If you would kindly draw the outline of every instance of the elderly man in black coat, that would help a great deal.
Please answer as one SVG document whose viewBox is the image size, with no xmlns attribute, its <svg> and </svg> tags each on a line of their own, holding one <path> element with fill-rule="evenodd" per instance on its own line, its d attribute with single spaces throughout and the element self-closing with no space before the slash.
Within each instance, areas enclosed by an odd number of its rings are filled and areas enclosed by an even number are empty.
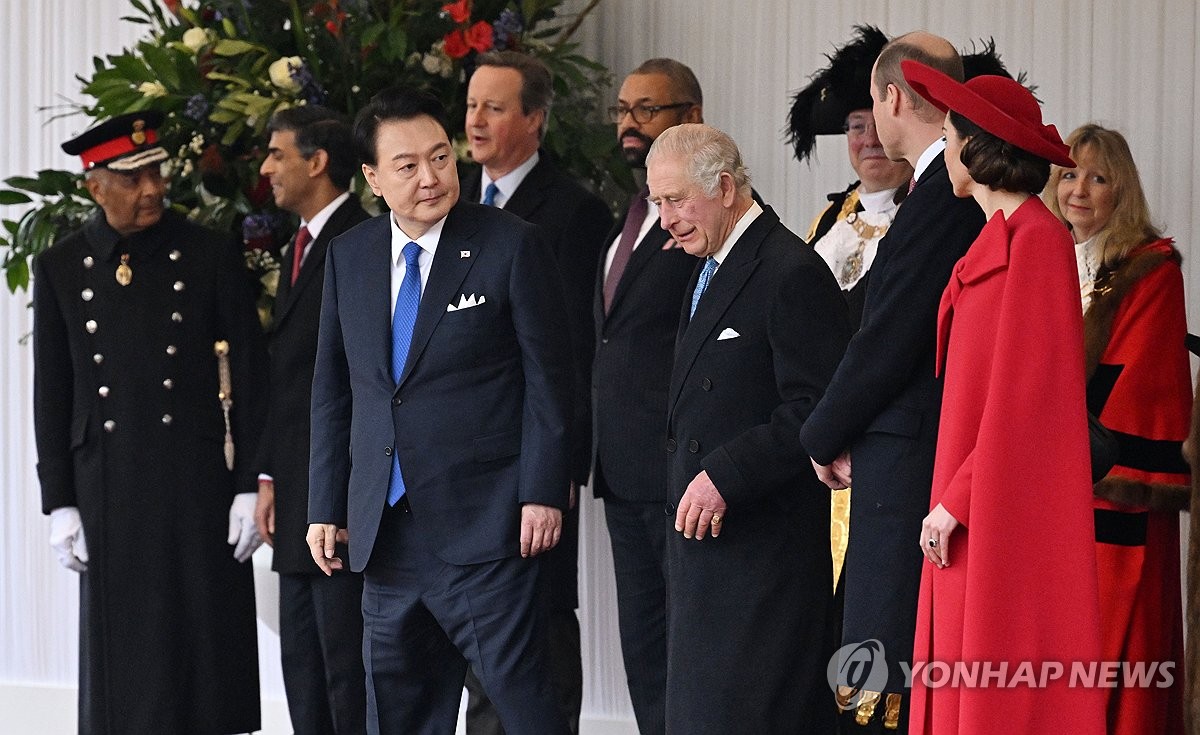
<svg viewBox="0 0 1200 735">
<path fill-rule="evenodd" d="M 846 307 L 834 278 L 820 257 L 780 223 L 773 210 L 753 202 L 749 178 L 735 143 L 727 135 L 702 124 L 685 124 L 665 131 L 654 143 L 647 162 L 650 199 L 659 206 L 661 225 L 688 253 L 700 257 L 683 305 L 669 393 L 666 450 L 669 454 L 668 499 L 676 511 L 666 519 L 668 562 L 668 668 L 666 706 L 667 733 L 824 733 L 833 729 L 833 697 L 823 675 L 832 647 L 825 630 L 832 596 L 832 566 L 829 548 L 829 493 L 816 478 L 799 439 L 800 427 L 822 394 L 851 334 Z"/>
<path fill-rule="evenodd" d="M 35 427 L 44 513 L 51 514 L 51 541 L 63 565 L 80 572 L 81 603 L 79 730 L 84 733 L 231 733 L 258 730 L 260 722 L 253 573 L 245 562 L 260 542 L 253 521 L 255 480 L 252 463 L 261 426 L 265 355 L 248 271 L 235 244 L 164 209 L 165 184 L 158 167 L 168 156 L 156 143 L 155 126 L 162 115 L 146 112 L 115 117 L 62 146 L 84 160 L 87 189 L 101 208 L 82 229 L 62 239 L 34 260 Z"/>
</svg>

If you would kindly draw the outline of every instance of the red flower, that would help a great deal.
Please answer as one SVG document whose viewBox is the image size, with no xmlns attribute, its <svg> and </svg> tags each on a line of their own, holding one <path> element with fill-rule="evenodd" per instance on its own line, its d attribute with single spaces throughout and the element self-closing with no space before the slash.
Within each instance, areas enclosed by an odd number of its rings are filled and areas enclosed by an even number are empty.
<svg viewBox="0 0 1200 735">
<path fill-rule="evenodd" d="M 252 206 L 256 209 L 263 208 L 272 197 L 272 190 L 269 178 L 259 175 L 256 180 L 253 187 L 245 191 L 246 195 Z"/>
<path fill-rule="evenodd" d="M 171 14 L 178 18 L 179 16 L 179 11 L 182 4 L 181 0 L 163 0 L 163 4 Z"/>
<path fill-rule="evenodd" d="M 465 33 L 467 44 L 478 52 L 483 53 L 492 48 L 493 44 L 493 30 L 490 24 L 485 21 L 479 21 L 469 27 Z"/>
<path fill-rule="evenodd" d="M 448 14 L 455 23 L 464 23 L 468 21 L 470 16 L 469 0 L 458 0 L 458 2 L 448 4 L 443 6 L 442 10 Z"/>
<path fill-rule="evenodd" d="M 468 44 L 462 30 L 455 30 L 448 34 L 444 38 L 444 50 L 448 57 L 455 59 L 459 59 L 464 57 L 469 53 L 471 48 Z"/>
</svg>

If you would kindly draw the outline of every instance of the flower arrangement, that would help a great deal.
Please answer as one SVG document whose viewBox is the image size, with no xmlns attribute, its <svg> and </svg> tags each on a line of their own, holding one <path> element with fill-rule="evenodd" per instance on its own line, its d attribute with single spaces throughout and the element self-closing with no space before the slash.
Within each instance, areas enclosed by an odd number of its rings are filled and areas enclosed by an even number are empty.
<svg viewBox="0 0 1200 735">
<path fill-rule="evenodd" d="M 272 296 L 278 262 L 270 253 L 294 228 L 289 216 L 274 207 L 268 183 L 257 174 L 265 150 L 265 129 L 273 112 L 292 105 L 322 104 L 352 117 L 378 90 L 400 82 L 428 89 L 446 103 L 459 158 L 465 158 L 465 137 L 462 132 L 466 78 L 477 54 L 493 49 L 515 49 L 539 56 L 554 72 L 556 103 L 544 146 L 559 164 L 615 202 L 631 187 L 628 171 L 620 165 L 610 127 L 599 116 L 600 96 L 612 80 L 601 65 L 578 54 L 569 37 L 600 0 L 592 0 L 573 19 L 559 14 L 563 0 L 208 0 L 197 6 L 177 0 L 129 0 L 137 14 L 123 19 L 148 26 L 148 36 L 131 49 L 96 60 L 90 78 L 78 77 L 92 103 L 70 105 L 71 110 L 98 119 L 153 107 L 167 114 L 158 136 L 173 157 L 167 166 L 170 205 L 207 226 L 241 233 L 247 248 L 247 263 L 263 283 L 264 298 Z M 0 244 L 9 290 L 28 288 L 30 259 L 64 233 L 80 225 L 94 209 L 78 173 L 48 170 L 31 177 L 10 177 L 0 195 L 0 205 L 34 204 L 18 220 L 4 220 Z"/>
</svg>

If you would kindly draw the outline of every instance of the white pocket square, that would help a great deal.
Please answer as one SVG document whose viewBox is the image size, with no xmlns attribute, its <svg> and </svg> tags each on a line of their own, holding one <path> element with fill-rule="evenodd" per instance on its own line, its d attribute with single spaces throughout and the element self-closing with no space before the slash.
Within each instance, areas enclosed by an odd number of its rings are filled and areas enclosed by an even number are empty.
<svg viewBox="0 0 1200 735">
<path fill-rule="evenodd" d="M 717 341 L 733 339 L 737 338 L 741 336 L 737 331 L 731 328 L 726 328 L 717 336 Z"/>
<path fill-rule="evenodd" d="M 471 295 L 461 294 L 457 303 L 448 304 L 446 311 L 451 312 L 471 308 L 484 304 L 487 298 L 483 295 L 476 296 L 473 292 Z"/>
</svg>

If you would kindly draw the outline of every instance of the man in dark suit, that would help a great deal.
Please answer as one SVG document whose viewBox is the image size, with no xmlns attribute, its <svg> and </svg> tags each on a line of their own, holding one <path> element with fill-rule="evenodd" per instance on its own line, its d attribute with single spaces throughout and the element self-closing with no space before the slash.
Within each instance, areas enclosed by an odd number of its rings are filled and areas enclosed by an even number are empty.
<svg viewBox="0 0 1200 735">
<path fill-rule="evenodd" d="M 43 511 L 51 516 L 51 542 L 64 566 L 80 573 L 79 733 L 231 733 L 258 730 L 260 718 L 254 591 L 251 565 L 244 563 L 260 544 L 253 520 L 255 476 L 253 461 L 262 426 L 266 354 L 240 247 L 227 237 L 201 227 L 163 205 L 167 186 L 160 168 L 169 155 L 156 141 L 161 112 L 141 111 L 109 119 L 63 145 L 64 152 L 82 157 L 86 189 L 99 207 L 80 230 L 62 237 L 34 260 L 34 418 Z M 231 391 L 232 410 L 222 411 L 221 391 Z"/>
<path fill-rule="evenodd" d="M 667 499 L 664 427 L 667 396 L 679 310 L 696 261 L 674 243 L 658 224 L 658 211 L 643 188 L 605 239 L 607 247 L 598 268 L 593 300 L 595 354 L 591 376 L 593 493 L 604 500 L 605 518 L 611 542 L 616 583 L 621 647 L 630 696 L 640 732 L 644 735 L 661 735 L 665 729 L 666 634 L 665 617 L 666 602 L 664 508 Z M 623 81 L 617 104 L 610 109 L 626 162 L 642 175 L 649 146 L 666 129 L 679 123 L 702 121 L 702 95 L 698 80 L 688 67 L 672 59 L 648 59 Z"/>
<path fill-rule="evenodd" d="M 820 478 L 835 489 L 849 485 L 852 456 L 854 487 L 845 567 L 845 591 L 842 644 L 852 648 L 871 639 L 882 642 L 889 670 L 857 668 L 860 678 L 845 658 L 839 669 L 839 705 L 847 710 L 847 728 L 856 716 L 874 731 L 907 730 L 908 710 L 903 666 L 911 660 L 922 555 L 914 545 L 929 504 L 942 387 L 934 374 L 936 311 L 952 268 L 983 227 L 983 212 L 969 199 L 955 198 L 943 158 L 942 113 L 913 92 L 900 73 L 900 60 L 913 58 L 962 80 L 961 58 L 949 42 L 926 33 L 912 33 L 890 42 L 881 52 L 872 71 L 871 91 L 878 136 L 889 158 L 908 161 L 915 171 L 915 184 L 879 247 L 867 293 L 862 323 L 823 398 L 805 424 L 800 437 Z"/>
<path fill-rule="evenodd" d="M 774 212 L 752 200 L 749 177 L 735 143 L 725 134 L 708 126 L 687 124 L 665 131 L 650 149 L 647 178 L 651 198 L 660 208 L 661 225 L 688 253 L 699 258 L 681 314 L 670 385 L 666 449 L 668 456 L 668 499 L 676 511 L 663 521 L 668 535 L 668 630 L 667 731 L 683 733 L 825 733 L 833 727 L 834 709 L 824 674 L 831 646 L 825 631 L 832 597 L 832 568 L 829 551 L 829 494 L 809 468 L 798 431 L 835 370 L 850 334 L 847 310 L 835 280 L 821 258 L 781 224 Z"/>
<path fill-rule="evenodd" d="M 544 663 L 536 588 L 540 553 L 558 543 L 569 485 L 567 436 L 570 418 L 571 364 L 563 297 L 552 257 L 531 225 L 499 209 L 459 201 L 459 185 L 442 106 L 435 97 L 403 87 L 381 91 L 359 114 L 353 132 L 367 182 L 392 210 L 337 237 L 328 252 L 312 401 L 312 446 L 308 543 L 314 559 L 327 574 L 345 565 L 334 544 L 340 527 L 348 529 L 351 569 L 365 570 L 363 604 L 369 731 L 384 733 L 453 733 L 468 661 L 474 667 L 506 730 L 516 733 L 567 733 Z"/>
<path fill-rule="evenodd" d="M 504 208 L 536 226 L 554 254 L 564 288 L 573 352 L 574 376 L 570 500 L 559 544 L 543 556 L 540 586 L 547 617 L 547 655 L 559 701 L 573 732 L 577 732 L 582 698 L 582 672 L 579 623 L 575 611 L 578 606 L 578 521 L 577 490 L 589 482 L 591 425 L 590 378 L 594 340 L 590 318 L 594 278 L 605 235 L 612 226 L 611 212 L 600 199 L 558 169 L 539 147 L 547 126 L 553 94 L 552 77 L 544 62 L 525 54 L 504 50 L 481 55 L 468 84 L 465 125 L 472 157 L 481 166 L 472 168 L 462 183 L 462 199 Z M 469 735 L 496 735 L 504 731 L 476 676 L 469 671 L 466 683 L 469 695 L 466 723 Z"/>
<path fill-rule="evenodd" d="M 659 223 L 659 212 L 642 187 L 605 239 L 607 246 L 598 269 L 593 300 L 595 355 L 592 368 L 592 491 L 603 500 L 617 582 L 617 605 L 620 645 L 638 730 L 644 735 L 660 735 L 666 728 L 664 702 L 667 671 L 666 606 L 666 537 L 661 528 L 668 489 L 663 431 L 680 300 L 697 261 L 673 243 Z M 649 59 L 627 76 L 610 111 L 626 161 L 642 179 L 650 144 L 672 125 L 703 120 L 701 86 L 690 69 L 674 59 Z"/>
<path fill-rule="evenodd" d="M 340 735 L 365 732 L 366 703 L 362 657 L 361 575 L 343 569 L 329 578 L 320 574 L 306 546 L 310 423 L 309 409 L 327 244 L 335 237 L 368 217 L 347 190 L 357 167 L 349 125 L 320 106 L 299 106 L 277 112 L 270 122 L 268 152 L 259 172 L 270 180 L 276 205 L 300 216 L 300 227 L 291 245 L 285 248 L 274 307 L 267 423 L 258 454 L 259 488 L 255 518 L 261 535 L 274 549 L 272 568 L 280 574 L 280 642 L 283 677 L 293 729 L 297 735 Z"/>
</svg>

